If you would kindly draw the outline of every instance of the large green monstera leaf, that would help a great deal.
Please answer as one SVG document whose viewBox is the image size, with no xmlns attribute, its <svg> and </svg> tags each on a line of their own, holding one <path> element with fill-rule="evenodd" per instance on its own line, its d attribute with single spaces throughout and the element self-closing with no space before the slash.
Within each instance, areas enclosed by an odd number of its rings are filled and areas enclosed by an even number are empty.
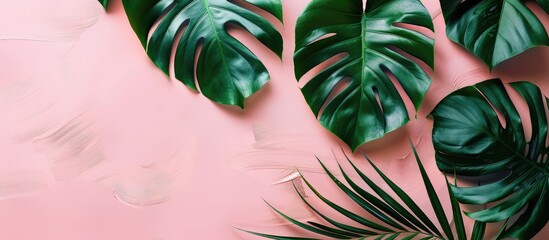
<svg viewBox="0 0 549 240">
<path fill-rule="evenodd" d="M 399 24 L 404 23 L 433 30 L 432 20 L 426 9 L 419 0 L 368 0 L 364 9 L 362 0 L 313 0 L 299 18 L 296 29 L 295 74 L 298 79 L 318 65 L 335 56 L 345 53 L 344 57 L 335 63 L 323 69 L 309 80 L 302 89 L 305 98 L 315 115 L 319 117 L 321 124 L 346 142 L 354 150 L 362 144 L 381 137 L 409 122 L 408 111 L 403 100 L 389 76 L 393 75 L 398 83 L 402 87 L 417 110 L 432 80 L 419 65 L 406 55 L 410 55 L 433 67 L 434 49 L 434 40 L 417 31 L 409 29 Z M 347 83 L 343 90 L 330 100 L 329 96 L 335 89 Z"/>
<path fill-rule="evenodd" d="M 519 114 L 506 89 L 500 80 L 494 79 L 458 90 L 445 98 L 437 105 L 432 114 L 434 120 L 433 141 L 438 166 L 443 172 L 460 175 L 477 177 L 490 176 L 483 184 L 473 187 L 455 187 L 451 188 L 459 202 L 467 204 L 493 204 L 489 209 L 468 213 L 468 216 L 478 221 L 491 222 L 506 220 L 515 215 L 519 215 L 515 224 L 508 223 L 509 227 L 502 233 L 502 237 L 529 239 L 543 227 L 549 219 L 549 168 L 547 138 L 548 124 L 546 114 L 547 99 L 542 94 L 539 88 L 529 82 L 517 82 L 509 84 L 513 91 L 517 91 L 528 106 L 532 134 L 529 139 L 525 134 L 523 120 Z M 501 122 L 497 114 L 501 113 Z"/>
<path fill-rule="evenodd" d="M 453 41 L 463 46 L 480 58 L 492 69 L 500 63 L 521 53 L 531 48 L 542 45 L 549 45 L 549 39 L 546 31 L 543 25 L 530 9 L 520 0 L 486 0 L 482 1 L 474 0 L 440 0 L 442 9 L 446 23 L 447 31 L 447 36 Z M 538 3 L 549 13 L 549 0 L 537 0 Z"/>
<path fill-rule="evenodd" d="M 203 95 L 218 103 L 243 107 L 244 100 L 260 89 L 270 78 L 266 68 L 248 48 L 229 34 L 227 30 L 230 24 L 244 29 L 271 50 L 280 56 L 282 52 L 282 38 L 278 31 L 263 17 L 247 9 L 246 4 L 251 4 L 268 12 L 282 21 L 282 9 L 281 0 L 244 0 L 244 6 L 225 0 L 123 0 L 123 4 L 131 25 L 151 59 L 164 73 L 169 74 L 171 59 L 172 47 L 176 47 L 174 63 L 175 78 L 181 81 L 190 88 L 198 91 L 198 86 Z M 184 31 L 178 43 L 176 37 L 179 31 Z M 195 70 L 195 57 L 198 53 L 198 57 Z M 149 34 L 152 30 L 152 34 L 149 40 Z M 197 53 L 201 43 L 201 50 Z M 196 74 L 197 84 L 194 82 Z"/>
</svg>

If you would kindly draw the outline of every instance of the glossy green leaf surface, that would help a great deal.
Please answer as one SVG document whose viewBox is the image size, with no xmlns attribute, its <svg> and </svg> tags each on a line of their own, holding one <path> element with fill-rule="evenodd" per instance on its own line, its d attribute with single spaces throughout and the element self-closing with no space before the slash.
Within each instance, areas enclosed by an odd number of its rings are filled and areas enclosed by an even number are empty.
<svg viewBox="0 0 549 240">
<path fill-rule="evenodd" d="M 490 181 L 474 187 L 451 187 L 458 202 L 469 204 L 493 204 L 490 208 L 466 214 L 470 217 L 482 222 L 494 222 L 506 220 L 515 215 L 520 214 L 516 223 L 511 223 L 506 230 L 502 232 L 501 237 L 529 239 L 544 227 L 549 219 L 549 168 L 547 140 L 547 128 L 546 106 L 547 100 L 536 85 L 526 82 L 517 82 L 509 84 L 511 89 L 507 90 L 499 79 L 494 79 L 455 91 L 440 102 L 431 114 L 434 120 L 433 141 L 438 166 L 441 171 L 459 175 L 478 177 L 491 176 Z M 517 91 L 528 107 L 529 115 L 528 119 L 522 119 L 509 95 L 508 91 Z M 531 137 L 527 137 L 524 130 L 526 120 L 531 124 Z M 501 113 L 501 121 L 497 116 Z"/>
<path fill-rule="evenodd" d="M 447 32 L 447 36 L 453 41 L 463 46 L 475 55 L 480 58 L 492 69 L 500 63 L 521 53 L 531 48 L 542 45 L 549 45 L 549 38 L 544 27 L 537 17 L 521 0 L 486 0 L 482 1 L 474 0 L 440 0 L 441 5 L 446 24 Z M 537 1 L 549 14 L 549 1 L 545 0 L 537 0 Z"/>
<path fill-rule="evenodd" d="M 108 0 L 99 0 L 99 1 L 104 8 L 107 9 L 108 4 Z"/>
<path fill-rule="evenodd" d="M 228 33 L 228 27 L 234 27 L 244 29 L 272 51 L 280 56 L 282 52 L 282 37 L 269 21 L 248 9 L 247 5 L 252 5 L 263 9 L 282 21 L 282 9 L 281 0 L 244 0 L 243 6 L 224 0 L 123 0 L 123 4 L 130 23 L 146 50 L 149 57 L 164 73 L 169 74 L 171 59 L 172 48 L 176 48 L 173 63 L 175 71 L 175 78 L 197 92 L 199 88 L 203 95 L 218 103 L 243 107 L 244 100 L 260 89 L 270 78 L 268 71 L 258 58 L 244 45 Z M 180 31 L 184 32 L 178 41 L 177 35 Z M 199 56 L 195 65 L 195 55 Z"/>
<path fill-rule="evenodd" d="M 433 30 L 433 24 L 428 12 L 419 0 L 368 0 L 364 9 L 362 0 L 338 0 L 336 4 L 333 0 L 313 0 L 298 19 L 296 30 L 296 50 L 294 54 L 295 74 L 298 79 L 328 59 L 345 54 L 341 59 L 329 66 L 325 67 L 302 87 L 302 92 L 308 104 L 323 126 L 328 129 L 344 141 L 354 150 L 363 143 L 379 138 L 409 122 L 408 111 L 397 89 L 397 84 L 404 89 L 405 93 L 417 109 L 430 85 L 431 79 L 420 66 L 407 55 L 413 56 L 418 62 L 422 61 L 432 68 L 434 55 L 434 41 L 425 35 L 398 24 L 405 23 Z M 329 95 L 340 85 L 345 88 L 330 100 Z M 394 75 L 396 84 L 389 78 Z"/>
<path fill-rule="evenodd" d="M 450 239 L 456 239 L 463 240 L 467 239 L 461 209 L 453 192 L 449 191 L 452 206 L 451 213 L 454 218 L 456 232 L 454 237 L 453 229 L 443 208 L 439 198 L 414 148 L 414 153 L 429 200 L 436 217 L 435 219 L 441 226 L 441 231 L 427 216 L 426 209 L 421 209 L 413 199 L 377 168 L 370 160 L 366 158 L 371 165 L 383 180 L 383 184 L 389 186 L 393 193 L 384 191 L 362 172 L 351 161 L 347 159 L 362 181 L 358 183 L 350 178 L 348 173 L 340 166 L 341 174 L 347 183 L 342 182 L 318 160 L 329 177 L 348 199 L 371 214 L 373 220 L 365 219 L 363 213 L 355 213 L 333 202 L 326 197 L 303 176 L 303 180 L 313 194 L 333 210 L 324 213 L 310 203 L 309 198 L 304 197 L 301 192 L 296 190 L 305 204 L 328 224 L 319 223 L 311 221 L 301 222 L 283 213 L 270 204 L 269 205 L 277 213 L 292 224 L 305 230 L 322 236 L 322 238 L 303 238 L 287 236 L 279 236 L 242 230 L 251 234 L 273 239 Z M 473 228 L 471 239 L 484 239 L 485 223 L 477 221 Z M 328 215 L 336 211 L 354 224 L 349 225 Z M 364 188 L 358 186 L 358 184 L 371 188 L 378 196 L 372 195 Z M 402 208 L 401 203 L 407 206 Z M 380 226 L 374 222 L 380 222 Z"/>
</svg>

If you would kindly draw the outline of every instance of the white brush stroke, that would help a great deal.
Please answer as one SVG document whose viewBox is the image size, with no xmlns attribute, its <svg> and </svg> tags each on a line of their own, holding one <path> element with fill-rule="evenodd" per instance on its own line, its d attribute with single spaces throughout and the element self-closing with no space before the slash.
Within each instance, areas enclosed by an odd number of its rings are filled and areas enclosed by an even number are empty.
<svg viewBox="0 0 549 240">
<path fill-rule="evenodd" d="M 121 202 L 133 206 L 149 206 L 167 201 L 185 180 L 193 166 L 195 146 L 192 133 L 187 136 L 189 140 L 169 157 L 158 157 L 153 164 L 143 166 L 127 161 L 109 159 L 103 148 L 101 140 L 101 130 L 97 125 L 97 117 L 90 106 L 93 100 L 89 84 L 82 81 L 71 70 L 69 56 L 72 48 L 77 42 L 81 34 L 96 22 L 102 10 L 96 0 L 72 0 L 58 1 L 34 0 L 0 1 L 0 40 L 23 41 L 28 45 L 40 49 L 46 49 L 54 54 L 31 59 L 27 62 L 13 64 L 40 66 L 42 61 L 46 67 L 29 68 L 34 71 L 15 79 L 9 79 L 0 74 L 5 87 L 0 89 L 0 112 L 9 128 L 11 138 L 18 143 L 32 142 L 38 152 L 45 154 L 48 158 L 50 170 L 57 181 L 70 181 L 74 180 L 95 181 L 108 187 Z M 48 173 L 8 173 L 0 175 L 0 187 L 4 186 L 5 190 L 0 192 L 0 200 L 37 193 L 48 185 L 46 178 L 41 178 Z"/>
</svg>

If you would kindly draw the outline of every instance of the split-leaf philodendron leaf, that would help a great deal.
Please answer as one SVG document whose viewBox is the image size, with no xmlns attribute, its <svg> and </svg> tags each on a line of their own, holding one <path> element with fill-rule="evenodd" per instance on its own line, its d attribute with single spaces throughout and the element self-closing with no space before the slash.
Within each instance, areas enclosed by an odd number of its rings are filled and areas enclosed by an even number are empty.
<svg viewBox="0 0 549 240">
<path fill-rule="evenodd" d="M 332 65 L 324 68 L 301 88 L 305 98 L 315 115 L 319 116 L 321 124 L 347 143 L 354 150 L 362 144 L 381 137 L 409 122 L 408 111 L 403 100 L 389 75 L 394 76 L 417 110 L 432 81 L 419 64 L 406 57 L 406 53 L 424 62 L 432 68 L 434 64 L 434 40 L 419 32 L 398 24 L 406 23 L 433 30 L 432 20 L 428 12 L 419 0 L 368 0 L 364 9 L 362 0 L 338 0 L 337 3 L 331 0 L 313 0 L 299 18 L 296 27 L 296 50 L 294 55 L 295 73 L 298 79 L 315 67 L 329 59 L 342 53 L 348 54 Z M 346 83 L 349 78 L 348 85 L 332 99 L 328 100 L 330 94 L 339 86 Z"/>
<path fill-rule="evenodd" d="M 109 0 L 99 0 L 99 1 L 104 8 L 107 9 L 108 1 Z"/>
<path fill-rule="evenodd" d="M 243 107 L 244 100 L 260 89 L 270 78 L 266 68 L 250 50 L 226 31 L 229 23 L 242 28 L 279 56 L 282 52 L 282 38 L 279 32 L 264 18 L 243 6 L 227 0 L 123 0 L 123 4 L 130 23 L 153 62 L 165 73 L 169 74 L 171 60 L 172 46 L 176 48 L 174 61 L 175 77 L 191 89 L 195 90 L 199 87 L 202 94 L 215 102 Z M 244 0 L 244 5 L 250 4 L 263 9 L 282 21 L 282 7 L 281 0 Z M 202 47 L 198 57 L 195 73 L 195 59 L 200 43 Z M 176 37 L 179 31 L 184 31 L 178 43 Z M 149 33 L 155 27 L 150 40 Z M 198 87 L 195 83 L 195 74 L 197 81 Z"/>
<path fill-rule="evenodd" d="M 487 0 L 483 1 L 473 0 L 440 0 L 441 5 L 446 24 L 448 38 L 457 43 L 463 46 L 480 58 L 492 69 L 500 63 L 521 53 L 531 48 L 542 45 L 549 45 L 549 37 L 544 27 L 540 21 L 528 7 L 520 0 Z M 549 0 L 537 0 L 547 13 L 549 13 Z"/>
<path fill-rule="evenodd" d="M 522 119 L 502 82 L 495 79 L 458 90 L 442 100 L 431 113 L 434 119 L 433 142 L 436 153 L 437 165 L 443 172 L 467 176 L 492 176 L 490 181 L 475 187 L 451 187 L 459 202 L 467 204 L 482 204 L 494 203 L 492 207 L 484 210 L 468 213 L 468 216 L 482 222 L 494 222 L 506 220 L 518 214 L 518 220 L 501 233 L 502 238 L 512 238 L 529 239 L 544 227 L 549 219 L 549 168 L 547 138 L 548 123 L 546 116 L 546 99 L 537 86 L 527 82 L 517 82 L 509 84 L 513 91 L 517 91 L 528 106 L 532 134 L 529 139 L 525 133 L 524 121 L 529 119 Z M 499 112 L 502 119 L 497 118 Z"/>
</svg>

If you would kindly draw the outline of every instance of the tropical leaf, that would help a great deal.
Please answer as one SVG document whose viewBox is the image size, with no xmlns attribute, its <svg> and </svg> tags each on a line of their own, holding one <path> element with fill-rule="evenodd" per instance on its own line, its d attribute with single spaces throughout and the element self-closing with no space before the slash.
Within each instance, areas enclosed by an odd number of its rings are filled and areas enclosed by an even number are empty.
<svg viewBox="0 0 549 240">
<path fill-rule="evenodd" d="M 441 5 L 445 20 L 447 36 L 453 41 L 463 46 L 480 58 L 492 69 L 500 63 L 521 53 L 531 48 L 542 45 L 549 45 L 549 38 L 545 29 L 541 22 L 527 6 L 520 0 L 487 0 L 483 1 L 473 0 L 440 0 Z M 537 1 L 549 14 L 549 1 L 545 0 L 537 0 Z"/>
<path fill-rule="evenodd" d="M 509 222 L 508 227 L 502 232 L 501 237 L 529 239 L 544 227 L 549 219 L 549 168 L 547 138 L 546 99 L 538 87 L 529 82 L 516 82 L 508 85 L 518 92 L 528 106 L 532 135 L 529 140 L 526 136 L 522 119 L 501 80 L 493 79 L 454 92 L 442 100 L 431 113 L 434 119 L 433 140 L 438 167 L 444 172 L 477 177 L 491 176 L 492 182 L 473 187 L 451 187 L 458 202 L 469 204 L 482 204 L 495 203 L 491 208 L 466 214 L 470 217 L 483 222 L 496 222 L 506 220 L 518 214 L 516 223 Z M 500 121 L 498 113 L 502 116 Z"/>
<path fill-rule="evenodd" d="M 296 50 L 294 55 L 295 73 L 298 79 L 320 64 L 343 53 L 347 55 L 314 76 L 302 87 L 302 92 L 308 104 L 323 126 L 327 128 L 344 141 L 354 150 L 361 144 L 381 137 L 409 122 L 408 111 L 390 76 L 394 76 L 412 102 L 417 110 L 432 81 L 421 67 L 407 55 L 413 56 L 433 68 L 434 62 L 434 41 L 426 35 L 399 25 L 404 23 L 433 30 L 432 20 L 428 12 L 419 0 L 368 0 L 364 9 L 362 0 L 339 0 L 336 5 L 332 0 L 313 0 L 298 19 L 296 30 Z M 335 92 L 338 86 L 346 83 L 349 78 L 348 85 L 332 99 L 328 100 L 330 94 Z"/>
<path fill-rule="evenodd" d="M 269 204 L 278 214 L 294 225 L 313 233 L 334 239 L 409 239 L 458 239 L 462 240 L 467 239 L 465 232 L 465 225 L 463 221 L 462 212 L 453 192 L 449 191 L 452 209 L 456 232 L 455 236 L 440 201 L 414 148 L 412 147 L 429 199 L 437 220 L 441 227 L 440 229 L 429 219 L 423 209 L 419 208 L 416 202 L 409 197 L 406 193 L 385 175 L 366 157 L 369 163 L 396 195 L 394 199 L 389 193 L 384 191 L 362 172 L 347 158 L 348 161 L 364 183 L 369 186 L 379 197 L 374 196 L 364 189 L 358 186 L 340 166 L 340 170 L 349 187 L 343 183 L 337 178 L 319 161 L 321 165 L 337 187 L 355 203 L 371 214 L 377 221 L 369 220 L 334 203 L 325 197 L 303 176 L 304 181 L 314 194 L 331 208 L 354 222 L 353 226 L 334 220 L 318 210 L 298 191 L 301 198 L 308 207 L 331 226 L 326 225 L 311 221 L 305 222 L 300 222 L 281 212 Z M 476 221 L 473 227 L 473 232 L 470 239 L 479 240 L 484 239 L 486 223 Z M 272 239 L 318 239 L 316 238 L 305 238 L 264 234 L 246 230 L 241 230 L 251 234 Z M 448 189 L 452 186 L 447 183 Z M 375 222 L 382 222 L 381 225 Z"/>
<path fill-rule="evenodd" d="M 248 9 L 231 1 L 223 0 L 122 0 L 125 10 L 132 27 L 136 33 L 151 59 L 164 73 L 169 74 L 171 59 L 172 47 L 176 48 L 174 63 L 175 77 L 191 89 L 198 91 L 198 86 L 204 95 L 215 102 L 243 107 L 244 100 L 260 89 L 270 78 L 266 68 L 250 50 L 226 31 L 232 25 L 244 29 L 272 51 L 281 57 L 282 49 L 282 38 L 278 31 L 264 18 Z M 280 0 L 244 0 L 245 4 L 250 4 L 263 9 L 282 21 L 282 6 Z M 178 31 L 184 31 L 181 38 L 176 45 Z M 198 58 L 195 70 L 195 54 Z M 201 43 L 201 52 L 197 52 Z M 148 38 L 152 30 L 152 37 Z M 196 74 L 197 84 L 194 82 Z"/>
<path fill-rule="evenodd" d="M 543 10 L 544 8 L 545 12 L 549 14 L 549 1 L 547 0 L 537 0 L 537 2 L 542 8 Z"/>
<path fill-rule="evenodd" d="M 99 0 L 99 1 L 105 9 L 107 9 L 108 3 L 109 0 Z"/>
</svg>

